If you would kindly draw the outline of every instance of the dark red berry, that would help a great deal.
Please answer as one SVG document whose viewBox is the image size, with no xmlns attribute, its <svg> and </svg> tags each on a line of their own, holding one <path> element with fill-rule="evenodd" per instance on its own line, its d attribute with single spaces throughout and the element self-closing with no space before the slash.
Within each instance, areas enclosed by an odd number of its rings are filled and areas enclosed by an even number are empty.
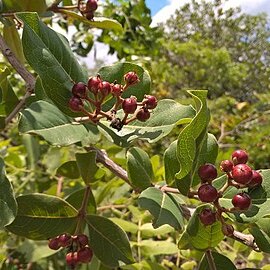
<svg viewBox="0 0 270 270">
<path fill-rule="evenodd" d="M 84 14 L 84 15 L 87 20 L 93 20 L 94 16 L 94 12 L 93 11 L 89 11 Z"/>
<path fill-rule="evenodd" d="M 146 101 L 145 99 L 144 104 L 145 104 L 147 109 L 154 109 L 157 105 L 157 100 L 155 96 L 147 95 L 145 97 Z"/>
<path fill-rule="evenodd" d="M 89 240 L 88 239 L 87 235 L 83 234 L 80 234 L 79 236 L 78 234 L 76 238 L 81 247 L 85 247 L 88 243 Z"/>
<path fill-rule="evenodd" d="M 98 4 L 96 0 L 88 0 L 86 3 L 86 10 L 89 11 L 94 11 L 98 8 Z"/>
<path fill-rule="evenodd" d="M 95 76 L 97 77 L 93 77 L 89 78 L 88 83 L 88 87 L 89 91 L 90 91 L 95 94 L 97 94 L 101 86 L 102 81 L 101 80 L 99 76 Z"/>
<path fill-rule="evenodd" d="M 232 158 L 233 162 L 235 165 L 238 164 L 243 164 L 247 163 L 248 159 L 248 155 L 246 151 L 242 150 L 237 150 L 232 153 Z"/>
<path fill-rule="evenodd" d="M 58 240 L 61 247 L 66 247 L 70 245 L 71 243 L 71 235 L 66 233 L 63 234 L 58 237 Z"/>
<path fill-rule="evenodd" d="M 199 199 L 203 202 L 213 202 L 217 199 L 218 195 L 218 192 L 216 188 L 209 184 L 204 184 L 200 186 L 198 190 L 198 195 Z"/>
<path fill-rule="evenodd" d="M 124 99 L 123 104 L 122 102 L 122 107 L 124 112 L 127 113 L 131 114 L 135 112 L 137 108 L 137 99 L 135 97 L 132 97 Z"/>
<path fill-rule="evenodd" d="M 48 244 L 49 248 L 53 250 L 57 250 L 61 247 L 59 243 L 58 238 L 53 238 L 49 240 Z"/>
<path fill-rule="evenodd" d="M 206 208 L 202 210 L 199 215 L 199 218 L 202 223 L 203 224 L 207 226 L 208 225 L 212 225 L 216 220 L 216 213 L 214 212 L 209 208 Z"/>
<path fill-rule="evenodd" d="M 224 224 L 226 223 L 222 224 L 222 231 L 224 235 L 228 236 L 232 236 L 234 232 L 234 227 L 232 225 L 228 224 Z"/>
<path fill-rule="evenodd" d="M 105 81 L 104 80 L 101 84 L 100 91 L 101 93 L 104 97 L 108 95 L 109 93 L 110 95 L 111 89 L 111 84 L 109 82 Z"/>
<path fill-rule="evenodd" d="M 234 166 L 233 162 L 230 160 L 223 160 L 220 165 L 220 169 L 224 172 L 231 172 Z"/>
<path fill-rule="evenodd" d="M 85 247 L 81 249 L 78 252 L 78 260 L 83 263 L 86 263 L 90 262 L 93 256 L 93 252 L 91 248 L 87 247 Z"/>
<path fill-rule="evenodd" d="M 232 176 L 235 182 L 246 185 L 247 184 L 251 181 L 252 177 L 252 170 L 248 165 L 244 164 L 239 164 L 235 165 L 232 171 Z"/>
<path fill-rule="evenodd" d="M 136 72 L 131 71 L 129 72 L 124 75 L 124 79 L 127 85 L 132 85 L 137 83 L 138 81 L 139 83 L 139 79 L 137 74 L 136 73 Z"/>
<path fill-rule="evenodd" d="M 79 82 L 73 85 L 75 86 L 72 87 L 72 91 L 73 95 L 77 97 L 84 98 L 86 97 L 86 89 L 87 89 L 85 84 L 81 82 Z"/>
<path fill-rule="evenodd" d="M 216 167 L 212 164 L 208 163 L 207 164 L 201 165 L 198 170 L 198 174 L 200 178 L 203 182 L 214 180 L 217 176 L 217 171 Z"/>
<path fill-rule="evenodd" d="M 75 112 L 77 112 L 81 111 L 81 107 L 83 107 L 83 103 L 81 99 L 77 97 L 73 96 L 74 97 L 71 97 L 68 104 L 70 109 Z"/>
<path fill-rule="evenodd" d="M 150 118 L 150 111 L 149 113 L 148 109 L 144 108 L 142 108 L 137 112 L 136 117 L 139 121 L 140 121 L 144 122 Z"/>
<path fill-rule="evenodd" d="M 251 199 L 249 195 L 246 193 L 239 193 L 234 196 L 232 200 L 232 205 L 233 203 L 234 207 L 240 210 L 246 210 L 250 207 L 251 203 Z"/>
<path fill-rule="evenodd" d="M 67 265 L 72 266 L 70 267 L 75 267 L 78 262 L 79 262 L 78 257 L 78 253 L 76 252 L 70 252 L 66 254 L 66 261 Z"/>
<path fill-rule="evenodd" d="M 254 170 L 252 170 L 252 177 L 249 183 L 248 182 L 248 187 L 253 187 L 258 186 L 262 184 L 262 175 L 258 172 Z"/>
<path fill-rule="evenodd" d="M 123 90 L 123 89 L 122 85 L 118 84 L 112 84 L 111 87 L 112 94 L 115 96 L 120 96 L 122 94 Z"/>
</svg>

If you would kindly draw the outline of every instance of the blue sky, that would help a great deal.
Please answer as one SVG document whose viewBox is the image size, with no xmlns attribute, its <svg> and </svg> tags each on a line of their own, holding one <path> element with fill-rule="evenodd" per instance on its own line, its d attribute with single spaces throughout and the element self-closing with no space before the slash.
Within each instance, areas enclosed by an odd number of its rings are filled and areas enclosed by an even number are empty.
<svg viewBox="0 0 270 270">
<path fill-rule="evenodd" d="M 151 10 L 152 16 L 156 14 L 159 10 L 168 4 L 168 1 L 166 0 L 146 0 L 147 7 L 148 6 Z"/>
</svg>

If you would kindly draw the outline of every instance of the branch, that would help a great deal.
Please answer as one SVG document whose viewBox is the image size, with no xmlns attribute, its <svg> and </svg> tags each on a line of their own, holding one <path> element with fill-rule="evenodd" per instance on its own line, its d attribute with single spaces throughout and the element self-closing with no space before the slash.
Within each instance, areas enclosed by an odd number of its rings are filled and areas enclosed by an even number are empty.
<svg viewBox="0 0 270 270">
<path fill-rule="evenodd" d="M 238 231 L 234 231 L 232 236 L 231 237 L 231 238 L 240 242 L 245 245 L 250 247 L 254 250 L 256 251 L 260 251 L 260 250 L 255 242 L 255 240 L 253 236 L 249 234 L 245 234 Z"/>
<path fill-rule="evenodd" d="M 11 65 L 18 73 L 23 79 L 26 83 L 26 93 L 11 113 L 6 117 L 5 122 L 6 126 L 13 119 L 22 108 L 24 105 L 27 98 L 33 93 L 35 85 L 35 77 L 24 67 L 11 50 L 6 43 L 2 35 L 0 33 L 0 49 L 2 53 L 7 59 L 8 61 Z"/>
</svg>

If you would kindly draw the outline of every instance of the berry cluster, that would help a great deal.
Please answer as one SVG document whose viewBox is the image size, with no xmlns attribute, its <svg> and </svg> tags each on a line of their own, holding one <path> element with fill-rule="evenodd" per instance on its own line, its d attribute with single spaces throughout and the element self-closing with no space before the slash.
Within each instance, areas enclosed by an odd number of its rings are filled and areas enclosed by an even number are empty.
<svg viewBox="0 0 270 270">
<path fill-rule="evenodd" d="M 66 262 L 68 266 L 70 266 L 71 269 L 75 269 L 76 265 L 80 263 L 89 263 L 91 260 L 93 256 L 93 252 L 91 248 L 89 247 L 88 243 L 89 241 L 87 236 L 83 234 L 75 235 L 71 235 L 67 233 L 64 233 L 54 238 L 50 239 L 48 244 L 49 248 L 54 249 L 52 250 L 57 250 L 61 248 L 67 248 L 68 252 L 66 254 Z"/>
<path fill-rule="evenodd" d="M 94 12 L 97 10 L 98 6 L 97 0 L 87 0 L 85 4 L 81 4 L 79 5 L 79 9 L 82 14 L 85 18 L 89 20 L 93 20 L 94 16 Z"/>
<path fill-rule="evenodd" d="M 96 123 L 102 118 L 106 118 L 111 122 L 110 126 L 120 131 L 123 126 L 135 120 L 143 121 L 143 122 L 150 118 L 150 111 L 157 106 L 157 101 L 156 97 L 149 95 L 145 95 L 144 99 L 140 102 L 138 102 L 136 97 L 132 96 L 125 99 L 121 96 L 128 87 L 139 82 L 138 76 L 135 72 L 131 71 L 124 75 L 125 84 L 123 85 L 102 80 L 100 76 L 90 77 L 87 84 L 80 82 L 74 84 L 72 88 L 72 96 L 69 101 L 69 107 L 72 111 L 84 113 L 88 118 L 90 120 Z M 105 99 L 110 95 L 115 96 L 115 103 L 111 109 L 107 111 L 102 110 L 102 105 L 105 101 Z M 116 117 L 117 109 L 121 106 L 125 116 L 121 119 Z M 88 110 L 89 106 L 93 106 L 95 109 L 91 114 Z M 134 114 L 130 117 L 128 116 Z"/>
<path fill-rule="evenodd" d="M 212 185 L 212 181 L 217 178 L 218 173 L 216 167 L 212 164 L 204 164 L 197 170 L 202 183 L 199 188 L 197 194 L 199 199 L 203 202 L 212 203 L 214 208 L 204 208 L 199 215 L 201 222 L 205 225 L 211 225 L 217 220 L 221 221 L 223 233 L 226 235 L 232 235 L 234 228 L 230 225 L 225 223 L 222 214 L 224 212 L 247 211 L 251 205 L 251 198 L 247 193 L 241 192 L 235 195 L 232 199 L 232 203 L 234 207 L 230 209 L 226 209 L 220 206 L 219 201 L 225 191 L 228 187 L 233 186 L 238 189 L 245 188 L 254 188 L 262 184 L 262 175 L 258 171 L 252 170 L 252 168 L 246 164 L 248 160 L 248 155 L 246 151 L 242 150 L 237 150 L 232 153 L 232 160 L 223 160 L 220 165 L 221 171 L 226 173 L 227 177 L 227 182 L 219 191 Z"/>
</svg>

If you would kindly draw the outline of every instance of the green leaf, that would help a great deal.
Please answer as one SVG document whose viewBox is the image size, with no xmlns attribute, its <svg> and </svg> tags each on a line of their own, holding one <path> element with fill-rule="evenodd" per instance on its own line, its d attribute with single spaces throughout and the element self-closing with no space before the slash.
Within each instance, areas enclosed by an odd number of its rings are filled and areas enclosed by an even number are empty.
<svg viewBox="0 0 270 270">
<path fill-rule="evenodd" d="M 14 192 L 11 184 L 5 174 L 5 167 L 4 162 L 1 157 L 0 160 L 0 210 L 0 229 L 4 229 L 4 226 L 9 225 L 14 220 L 17 213 L 17 204 L 16 200 L 14 196 Z"/>
<path fill-rule="evenodd" d="M 221 222 L 218 221 L 212 224 L 213 225 L 206 226 L 201 223 L 199 219 L 199 214 L 204 208 L 209 207 L 206 205 L 202 205 L 198 207 L 197 207 L 188 224 L 186 230 L 185 239 L 184 243 L 183 240 L 179 242 L 179 245 L 185 243 L 189 242 L 195 249 L 201 250 L 205 250 L 214 248 L 223 240 L 224 236 L 221 229 Z"/>
<path fill-rule="evenodd" d="M 132 184 L 136 187 L 143 189 L 145 189 L 150 186 L 153 179 L 153 171 L 151 162 L 147 153 L 143 150 L 137 147 L 132 147 L 134 148 L 129 149 L 127 153 L 127 166 L 128 176 Z"/>
<path fill-rule="evenodd" d="M 173 233 L 174 232 L 174 228 L 173 228 L 169 225 L 166 224 L 161 226 L 157 228 L 154 228 L 152 223 L 144 223 L 140 228 L 141 234 L 143 239 L 144 238 L 149 238 L 158 236 L 163 235 L 165 236 L 166 235 L 169 233 Z"/>
<path fill-rule="evenodd" d="M 98 124 L 99 129 L 109 140 L 118 145 L 122 147 L 127 147 L 134 141 L 138 139 L 145 140 L 149 142 L 149 143 L 153 143 L 159 140 L 169 134 L 176 125 L 181 124 L 187 123 L 194 115 L 194 109 L 190 106 L 182 105 L 172 100 L 166 99 L 158 102 L 157 107 L 153 111 L 151 115 L 150 119 L 145 122 L 135 121 L 123 127 L 121 131 L 117 131 L 109 127 L 109 122 L 102 122 Z"/>
<path fill-rule="evenodd" d="M 201 90 L 193 90 L 187 92 L 194 98 L 195 104 L 197 114 L 192 120 L 180 133 L 178 137 L 177 146 L 177 157 L 180 164 L 180 171 L 176 175 L 176 183 L 178 188 L 182 194 L 187 195 L 189 191 L 193 181 L 194 175 L 197 171 L 198 165 L 198 158 L 203 148 L 204 141 L 207 137 L 206 134 L 206 130 L 210 117 L 206 101 L 207 95 L 207 91 Z"/>
<path fill-rule="evenodd" d="M 24 134 L 23 133 L 22 140 L 27 152 L 27 158 L 28 166 L 30 169 L 34 169 L 36 165 L 39 160 L 40 156 L 40 146 L 38 141 L 37 138 L 34 137 L 28 134 Z"/>
<path fill-rule="evenodd" d="M 270 200 L 270 169 L 266 170 L 261 170 L 261 172 L 263 179 L 262 185 L 251 189 L 247 190 L 252 200 L 252 204 L 250 208 L 246 211 L 240 212 L 236 212 L 230 215 L 235 221 L 242 223 L 254 223 L 260 220 L 261 218 L 269 216 Z M 225 194 L 226 196 L 220 199 L 221 205 L 227 208 L 233 207 L 231 200 L 234 195 L 240 191 L 236 188 L 232 188 L 229 192 Z"/>
<path fill-rule="evenodd" d="M 97 180 L 98 178 L 99 170 L 101 170 L 96 164 L 96 152 L 94 151 L 90 151 L 86 153 L 76 153 L 76 160 L 77 164 L 80 174 L 86 185 L 87 185 Z"/>
<path fill-rule="evenodd" d="M 167 268 L 165 268 L 158 263 L 154 262 L 146 261 L 141 261 L 141 262 L 130 265 L 122 266 L 121 269 L 126 270 L 158 270 L 167 270 Z"/>
<path fill-rule="evenodd" d="M 43 194 L 30 194 L 28 195 L 22 195 L 17 198 L 18 208 L 18 212 L 16 217 L 14 221 L 8 226 L 6 228 L 13 233 L 20 236 L 35 240 L 45 240 L 49 238 L 53 237 L 65 232 L 73 233 L 76 226 L 77 221 L 77 217 L 78 211 L 69 204 L 63 200 L 57 197 Z"/>
<path fill-rule="evenodd" d="M 42 13 L 46 11 L 47 7 L 46 2 L 46 0 L 24 0 L 19 4 L 21 4 L 23 11 L 27 11 L 34 12 Z"/>
<path fill-rule="evenodd" d="M 66 177 L 70 179 L 76 179 L 80 178 L 80 173 L 78 168 L 77 163 L 76 161 L 67 161 L 58 168 L 56 174 L 59 175 Z"/>
<path fill-rule="evenodd" d="M 84 197 L 85 189 L 86 188 L 83 188 L 75 191 L 66 197 L 65 200 L 66 201 L 76 209 L 79 210 Z M 90 192 L 90 194 L 87 206 L 86 208 L 87 214 L 95 214 L 96 212 L 96 205 L 95 198 L 92 192 Z"/>
<path fill-rule="evenodd" d="M 254 237 L 254 239 L 257 245 L 261 251 L 265 252 L 270 253 L 270 238 L 268 234 L 263 230 L 256 226 L 252 226 L 249 230 L 250 232 Z M 269 219 L 267 219 L 268 221 L 269 223 Z"/>
<path fill-rule="evenodd" d="M 125 219 L 115 218 L 110 218 L 110 220 L 114 222 L 117 225 L 122 228 L 125 232 L 129 232 L 133 234 L 136 234 L 138 230 L 138 225 L 132 222 L 124 220 Z"/>
<path fill-rule="evenodd" d="M 3 30 L 3 36 L 8 46 L 15 55 L 20 62 L 23 63 L 24 63 L 25 59 L 24 58 L 22 46 L 22 43 L 15 24 L 12 20 L 8 20 L 12 23 L 8 26 L 9 25 L 4 25 Z"/>
<path fill-rule="evenodd" d="M 136 243 L 136 246 L 140 247 L 141 251 L 144 255 L 145 256 L 167 255 L 178 253 L 178 250 L 177 245 L 173 243 L 166 240 L 143 240 L 138 243 Z"/>
<path fill-rule="evenodd" d="M 63 13 L 72 18 L 83 22 L 86 24 L 89 24 L 91 27 L 103 29 L 113 30 L 118 32 L 122 32 L 123 30 L 122 26 L 119 22 L 115 20 L 102 17 L 94 17 L 94 20 L 88 20 L 84 17 L 74 12 L 67 10 L 62 10 L 62 14 Z"/>
<path fill-rule="evenodd" d="M 181 231 L 184 225 L 184 221 L 182 211 L 178 204 L 171 195 L 166 193 L 154 187 L 150 187 L 143 191 L 139 196 L 138 203 L 140 207 L 147 210 L 151 213 L 154 218 L 153 227 L 156 228 L 165 224 L 168 224 L 174 228 Z"/>
<path fill-rule="evenodd" d="M 89 215 L 85 218 L 89 228 L 89 237 L 91 240 L 91 247 L 99 260 L 104 264 L 111 267 L 118 267 L 120 264 L 120 262 L 124 262 L 126 264 L 130 264 L 134 262 L 134 261 L 128 239 L 124 231 L 113 222 L 108 219 L 104 217 L 93 215 Z"/>
<path fill-rule="evenodd" d="M 38 135 L 42 137 L 47 141 L 53 145 L 58 145 L 63 146 L 72 144 L 81 141 L 85 137 L 89 135 L 86 126 L 79 124 L 73 123 L 71 118 L 65 115 L 55 106 L 47 102 L 43 101 L 38 101 L 31 104 L 27 109 L 23 110 L 21 114 L 21 118 L 19 124 L 19 131 L 23 133 L 34 134 Z"/>
<path fill-rule="evenodd" d="M 216 252 L 212 252 L 212 254 L 216 268 L 216 269 L 221 270 L 235 270 L 237 269 L 231 260 L 225 256 L 221 254 Z M 199 269 L 197 270 L 203 270 L 210 269 L 206 256 L 204 255 L 200 263 Z"/>
<path fill-rule="evenodd" d="M 16 14 L 19 19 L 23 21 L 24 25 L 22 41 L 23 45 L 24 54 L 28 62 L 31 66 L 39 75 L 46 93 L 49 98 L 56 104 L 59 109 L 69 115 L 75 115 L 68 107 L 68 102 L 71 96 L 71 90 L 74 82 L 86 82 L 87 78 L 87 75 L 78 62 L 70 48 L 69 44 L 65 38 L 48 27 L 41 21 L 36 13 L 26 12 Z"/>
</svg>

